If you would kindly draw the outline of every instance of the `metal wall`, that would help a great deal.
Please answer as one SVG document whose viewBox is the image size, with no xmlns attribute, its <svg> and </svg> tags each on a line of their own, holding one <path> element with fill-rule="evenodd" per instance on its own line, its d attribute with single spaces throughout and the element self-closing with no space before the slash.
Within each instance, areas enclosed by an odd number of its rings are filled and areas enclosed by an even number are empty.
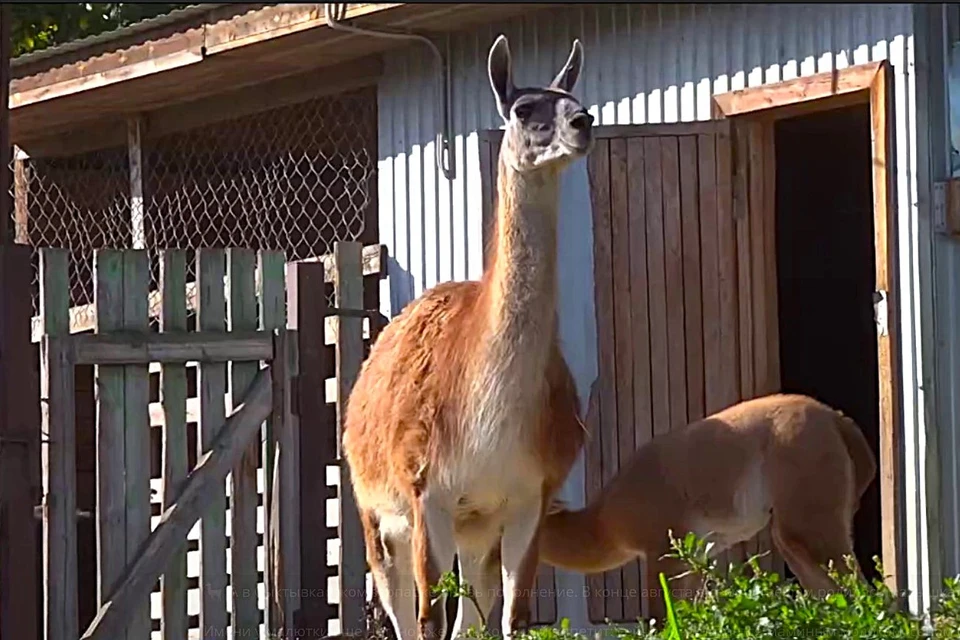
<svg viewBox="0 0 960 640">
<path fill-rule="evenodd" d="M 381 240 L 390 247 L 390 280 L 381 293 L 383 312 L 391 316 L 427 288 L 441 281 L 479 277 L 481 270 L 481 203 L 476 130 L 500 127 L 486 75 L 486 52 L 498 32 L 509 36 L 517 84 L 546 84 L 566 58 L 573 37 L 580 37 L 585 47 L 585 68 L 576 92 L 601 124 L 639 124 L 709 119 L 710 95 L 888 58 L 895 68 L 895 84 L 901 303 L 905 477 L 904 482 L 908 582 L 913 606 L 924 606 L 930 596 L 930 581 L 939 582 L 939 567 L 930 565 L 931 542 L 938 548 L 939 527 L 927 524 L 939 514 L 939 505 L 924 488 L 937 485 L 938 463 L 935 447 L 938 436 L 956 449 L 958 406 L 933 403 L 934 371 L 941 371 L 940 388 L 957 388 L 956 363 L 960 361 L 960 338 L 956 326 L 935 336 L 950 343 L 950 361 L 934 363 L 933 263 L 949 273 L 937 283 L 939 317 L 944 323 L 959 316 L 957 289 L 960 284 L 960 256 L 955 247 L 934 246 L 929 223 L 930 163 L 928 125 L 917 102 L 926 103 L 927 63 L 920 62 L 924 73 L 915 75 L 914 12 L 909 4 L 731 5 L 617 5 L 551 7 L 526 17 L 457 34 L 450 41 L 457 177 L 451 184 L 439 174 L 434 163 L 434 139 L 441 123 L 433 59 L 420 45 L 386 56 L 386 72 L 379 89 L 379 203 Z M 956 550 L 947 571 L 958 571 Z M 952 514 L 960 512 L 960 497 L 954 497 Z M 918 174 L 918 147 L 923 152 Z M 960 480 L 955 470 L 951 488 Z"/>
</svg>

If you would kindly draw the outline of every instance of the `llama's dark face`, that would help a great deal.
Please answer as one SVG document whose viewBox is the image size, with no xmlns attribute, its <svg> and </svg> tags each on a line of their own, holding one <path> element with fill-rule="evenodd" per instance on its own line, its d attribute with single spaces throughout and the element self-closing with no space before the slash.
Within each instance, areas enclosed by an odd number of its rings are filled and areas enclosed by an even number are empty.
<svg viewBox="0 0 960 640">
<path fill-rule="evenodd" d="M 488 58 L 488 73 L 498 110 L 506 125 L 501 151 L 507 161 L 517 171 L 528 171 L 561 166 L 589 153 L 593 142 L 592 128 L 594 119 L 571 93 L 578 79 L 582 67 L 583 53 L 579 40 L 574 40 L 571 52 L 565 64 L 548 86 L 543 88 L 518 88 L 513 85 L 511 56 L 506 36 L 500 35 L 492 46 Z"/>
</svg>

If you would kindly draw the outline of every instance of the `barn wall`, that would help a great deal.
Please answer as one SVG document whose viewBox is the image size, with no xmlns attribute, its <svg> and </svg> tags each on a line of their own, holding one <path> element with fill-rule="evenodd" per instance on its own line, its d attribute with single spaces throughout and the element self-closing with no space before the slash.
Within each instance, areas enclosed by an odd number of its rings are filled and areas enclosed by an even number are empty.
<svg viewBox="0 0 960 640">
<path fill-rule="evenodd" d="M 936 423 L 957 416 L 957 409 L 933 403 L 934 371 L 947 368 L 933 361 L 933 263 L 941 265 L 940 273 L 959 259 L 954 248 L 934 247 L 929 224 L 929 159 L 923 156 L 918 169 L 918 149 L 928 154 L 928 132 L 924 92 L 929 75 L 915 70 L 915 17 L 911 5 L 617 5 L 554 8 L 510 21 L 455 34 L 449 41 L 456 178 L 450 183 L 439 174 L 434 162 L 434 140 L 441 122 L 433 60 L 426 49 L 418 45 L 390 54 L 379 90 L 379 210 L 381 241 L 388 245 L 391 257 L 390 277 L 381 294 L 382 311 L 389 316 L 437 282 L 479 277 L 482 263 L 480 177 L 477 130 L 500 127 L 486 76 L 486 52 L 498 32 L 509 36 L 518 84 L 546 83 L 564 61 L 573 37 L 580 37 L 585 46 L 585 68 L 576 92 L 601 124 L 641 124 L 709 119 L 712 95 L 882 59 L 890 60 L 895 71 L 897 174 L 899 225 L 904 436 L 907 570 L 913 606 L 928 602 L 930 581 L 938 576 L 929 566 L 930 540 L 937 541 L 939 531 L 927 524 L 939 508 L 923 490 L 937 475 L 938 458 L 930 454 L 937 435 L 955 437 L 954 423 Z M 955 359 L 960 336 L 940 333 L 937 338 L 949 340 Z M 954 293 L 959 283 L 955 280 L 938 282 L 938 288 Z M 940 319 L 950 318 L 941 294 Z"/>
</svg>

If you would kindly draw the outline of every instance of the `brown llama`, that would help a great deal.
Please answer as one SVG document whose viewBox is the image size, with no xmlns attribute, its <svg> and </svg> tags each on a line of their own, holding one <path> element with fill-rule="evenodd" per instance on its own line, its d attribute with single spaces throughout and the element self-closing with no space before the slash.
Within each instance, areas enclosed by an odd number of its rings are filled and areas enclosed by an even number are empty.
<svg viewBox="0 0 960 640">
<path fill-rule="evenodd" d="M 529 625 L 530 602 L 538 561 L 537 540 L 540 521 L 581 450 L 585 436 L 574 382 L 558 343 L 555 305 L 557 296 L 556 255 L 560 172 L 591 149 L 593 118 L 570 93 L 582 69 L 582 46 L 575 40 L 565 65 L 547 88 L 518 88 L 513 84 L 511 55 L 506 37 L 499 36 L 488 55 L 488 75 L 499 112 L 506 125 L 500 150 L 496 228 L 490 263 L 480 281 L 443 283 L 423 293 L 387 326 L 373 346 L 349 398 L 342 443 L 365 534 L 367 559 L 382 603 L 400 640 L 440 640 L 446 631 L 445 598 L 432 602 L 431 588 L 459 556 L 461 577 L 472 586 L 484 612 L 491 611 L 502 578 L 503 592 L 502 632 L 508 638 Z M 456 628 L 479 619 L 469 603 L 461 602 Z"/>
<path fill-rule="evenodd" d="M 596 498 L 582 510 L 570 511 L 556 500 L 541 525 L 540 558 L 550 565 L 590 574 L 616 568 L 641 557 L 669 577 L 685 570 L 675 558 L 660 559 L 670 550 L 668 531 L 679 537 L 691 532 L 713 543 L 714 555 L 753 537 L 772 521 L 772 541 L 804 588 L 819 595 L 837 588 L 824 569 L 831 560 L 838 571 L 847 572 L 843 556 L 853 556 L 852 521 L 864 493 L 876 475 L 876 459 L 859 427 L 852 419 L 811 397 L 789 394 L 775 394 L 741 402 L 678 430 L 657 436 L 640 447 Z M 691 575 L 678 583 L 675 596 L 690 597 L 699 581 Z M 662 598 L 651 599 L 651 614 L 661 620 L 664 612 Z"/>
</svg>

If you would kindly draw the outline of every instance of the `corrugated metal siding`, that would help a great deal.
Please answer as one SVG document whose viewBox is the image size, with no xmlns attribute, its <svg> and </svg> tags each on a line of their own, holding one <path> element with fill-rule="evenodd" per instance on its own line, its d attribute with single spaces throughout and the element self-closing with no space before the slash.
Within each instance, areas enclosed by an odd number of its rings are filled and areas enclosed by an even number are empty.
<svg viewBox="0 0 960 640">
<path fill-rule="evenodd" d="M 907 468 L 904 490 L 907 507 L 907 561 L 913 605 L 921 605 L 929 599 L 928 526 L 926 494 L 927 461 L 924 362 L 920 328 L 922 307 L 931 303 L 921 296 L 921 272 L 926 282 L 932 252 L 927 215 L 918 216 L 916 89 L 914 74 L 913 11 L 909 4 L 729 5 L 618 5 L 550 9 L 519 19 L 462 33 L 450 39 L 457 178 L 451 183 L 439 176 L 434 163 L 434 138 L 440 126 L 433 61 L 424 48 L 416 47 L 389 55 L 380 89 L 380 235 L 391 251 L 390 280 L 381 296 L 384 314 L 393 315 L 425 289 L 441 281 L 480 277 L 481 269 L 480 183 L 476 130 L 500 126 L 486 76 L 486 51 L 500 31 L 509 36 L 517 84 L 541 84 L 549 81 L 567 56 L 572 38 L 580 37 L 585 47 L 585 68 L 576 91 L 601 124 L 641 124 L 709 119 L 712 94 L 804 76 L 871 61 L 889 59 L 895 70 L 901 305 L 903 403 Z M 960 261 L 957 251 L 938 249 L 937 260 L 956 277 Z M 959 301 L 952 295 L 953 309 L 941 311 L 941 318 L 957 318 Z M 956 292 L 953 279 L 940 285 Z M 957 346 L 960 336 L 942 336 Z M 954 348 L 951 372 L 960 359 Z M 956 424 L 957 407 L 946 418 Z"/>
</svg>

